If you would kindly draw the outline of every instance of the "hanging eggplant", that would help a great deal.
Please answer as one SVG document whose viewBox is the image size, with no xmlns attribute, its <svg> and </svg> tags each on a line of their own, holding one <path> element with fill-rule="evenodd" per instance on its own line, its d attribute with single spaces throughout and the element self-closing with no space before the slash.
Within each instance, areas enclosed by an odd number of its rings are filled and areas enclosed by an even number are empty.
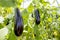
<svg viewBox="0 0 60 40">
<path fill-rule="evenodd" d="M 16 8 L 15 11 L 16 12 L 15 17 L 15 23 L 14 32 L 16 36 L 20 36 L 23 32 L 23 20 L 20 12 L 18 8 Z"/>
<path fill-rule="evenodd" d="M 35 16 L 35 20 L 36 24 L 39 24 L 40 22 L 40 17 L 39 10 L 37 9 L 34 10 Z"/>
</svg>

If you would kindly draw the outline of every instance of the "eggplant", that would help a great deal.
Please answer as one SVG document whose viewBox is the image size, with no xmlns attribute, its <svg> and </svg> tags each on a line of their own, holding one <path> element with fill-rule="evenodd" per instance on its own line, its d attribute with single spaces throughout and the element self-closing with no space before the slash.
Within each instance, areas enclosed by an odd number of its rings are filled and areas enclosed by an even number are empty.
<svg viewBox="0 0 60 40">
<path fill-rule="evenodd" d="M 40 24 L 40 17 L 39 10 L 37 9 L 34 10 L 35 16 L 35 22 L 37 25 Z"/>
<path fill-rule="evenodd" d="M 16 12 L 15 17 L 15 23 L 14 32 L 16 36 L 20 36 L 23 32 L 23 19 L 20 12 L 18 8 L 16 8 L 15 11 Z"/>
</svg>

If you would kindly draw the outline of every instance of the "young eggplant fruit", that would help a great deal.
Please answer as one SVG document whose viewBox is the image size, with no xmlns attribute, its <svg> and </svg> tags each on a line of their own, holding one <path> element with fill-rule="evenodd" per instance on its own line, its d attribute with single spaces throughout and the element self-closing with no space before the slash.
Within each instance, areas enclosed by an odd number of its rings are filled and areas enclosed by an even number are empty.
<svg viewBox="0 0 60 40">
<path fill-rule="evenodd" d="M 39 10 L 37 9 L 34 10 L 35 16 L 35 21 L 37 25 L 40 24 L 40 17 Z"/>
<path fill-rule="evenodd" d="M 15 23 L 14 32 L 16 36 L 20 36 L 23 32 L 23 20 L 20 12 L 18 8 L 16 8 L 15 11 L 16 11 L 15 18 Z"/>
</svg>

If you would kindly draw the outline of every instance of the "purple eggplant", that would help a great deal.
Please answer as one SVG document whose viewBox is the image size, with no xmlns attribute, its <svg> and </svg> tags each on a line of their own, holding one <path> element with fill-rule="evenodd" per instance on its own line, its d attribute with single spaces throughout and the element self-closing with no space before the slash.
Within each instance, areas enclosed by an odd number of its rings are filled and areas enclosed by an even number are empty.
<svg viewBox="0 0 60 40">
<path fill-rule="evenodd" d="M 15 17 L 15 23 L 14 32 L 16 36 L 20 36 L 23 32 L 23 19 L 20 12 L 18 8 L 16 8 L 15 11 L 16 12 Z"/>
<path fill-rule="evenodd" d="M 34 10 L 35 16 L 35 20 L 36 24 L 40 24 L 40 17 L 39 10 L 37 9 Z"/>
</svg>

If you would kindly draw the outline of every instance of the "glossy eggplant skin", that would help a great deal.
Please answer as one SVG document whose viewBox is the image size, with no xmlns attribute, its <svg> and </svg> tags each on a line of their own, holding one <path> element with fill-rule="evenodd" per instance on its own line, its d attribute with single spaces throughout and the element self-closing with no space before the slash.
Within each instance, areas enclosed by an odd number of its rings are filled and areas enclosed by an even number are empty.
<svg viewBox="0 0 60 40">
<path fill-rule="evenodd" d="M 16 12 L 15 17 L 15 23 L 14 32 L 16 36 L 20 36 L 23 32 L 23 20 L 21 15 L 19 14 L 21 14 L 18 8 L 16 8 L 15 11 Z"/>
<path fill-rule="evenodd" d="M 37 9 L 34 10 L 35 16 L 35 21 L 37 25 L 40 24 L 40 17 L 39 10 Z"/>
</svg>

